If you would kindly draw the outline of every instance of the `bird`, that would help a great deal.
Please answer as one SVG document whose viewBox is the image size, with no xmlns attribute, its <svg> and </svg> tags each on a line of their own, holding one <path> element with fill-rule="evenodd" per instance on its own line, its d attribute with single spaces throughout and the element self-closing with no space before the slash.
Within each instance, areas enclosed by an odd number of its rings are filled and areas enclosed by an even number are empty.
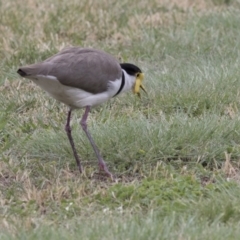
<svg viewBox="0 0 240 240">
<path fill-rule="evenodd" d="M 103 158 L 88 129 L 87 120 L 91 108 L 101 104 L 121 93 L 131 90 L 140 97 L 140 89 L 147 92 L 143 85 L 144 74 L 139 67 L 131 63 L 121 63 L 113 56 L 105 51 L 93 48 L 88 48 L 73 46 L 65 48 L 59 52 L 43 61 L 18 68 L 17 73 L 24 78 L 29 79 L 45 91 L 52 97 L 68 106 L 67 120 L 65 126 L 65 130 L 70 143 L 75 160 L 80 173 L 83 171 L 81 161 L 76 150 L 75 144 L 71 133 L 72 131 L 70 124 L 72 111 L 76 109 L 85 108 L 84 114 L 79 122 L 88 139 L 95 153 L 98 160 L 99 170 L 105 173 L 108 177 L 113 178 L 113 174 L 109 170 Z"/>
</svg>

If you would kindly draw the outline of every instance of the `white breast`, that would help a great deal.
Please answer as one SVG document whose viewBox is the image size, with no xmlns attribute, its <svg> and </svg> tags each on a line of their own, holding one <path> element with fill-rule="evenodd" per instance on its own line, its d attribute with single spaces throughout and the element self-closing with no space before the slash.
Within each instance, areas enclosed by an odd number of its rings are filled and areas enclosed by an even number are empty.
<svg viewBox="0 0 240 240">
<path fill-rule="evenodd" d="M 121 82 L 121 78 L 116 80 L 117 81 L 109 81 L 109 86 L 107 91 L 97 94 L 93 94 L 77 88 L 66 86 L 60 83 L 56 77 L 52 76 L 37 75 L 37 76 L 29 78 L 33 81 L 33 82 L 39 86 L 57 100 L 64 103 L 72 108 L 82 108 L 88 106 L 95 106 L 100 104 L 106 101 L 115 95 L 119 88 L 120 88 Z"/>
</svg>

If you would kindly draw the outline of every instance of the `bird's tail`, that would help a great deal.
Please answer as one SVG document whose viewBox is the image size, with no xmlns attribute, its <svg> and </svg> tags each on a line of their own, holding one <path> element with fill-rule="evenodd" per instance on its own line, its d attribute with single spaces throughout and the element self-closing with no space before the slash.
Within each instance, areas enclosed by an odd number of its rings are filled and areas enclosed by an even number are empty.
<svg viewBox="0 0 240 240">
<path fill-rule="evenodd" d="M 28 73 L 24 72 L 20 67 L 17 72 L 20 76 L 25 77 L 28 75 L 26 74 Z"/>
</svg>

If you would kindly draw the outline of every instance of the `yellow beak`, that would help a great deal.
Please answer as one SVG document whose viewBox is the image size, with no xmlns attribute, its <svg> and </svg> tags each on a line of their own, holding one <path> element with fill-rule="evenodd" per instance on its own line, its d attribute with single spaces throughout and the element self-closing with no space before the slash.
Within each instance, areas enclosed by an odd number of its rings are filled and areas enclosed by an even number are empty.
<svg viewBox="0 0 240 240">
<path fill-rule="evenodd" d="M 135 84 L 133 90 L 134 94 L 136 94 L 140 97 L 141 97 L 140 92 L 140 87 L 146 94 L 147 92 L 143 85 L 142 84 L 143 78 L 144 80 L 144 75 L 143 73 L 139 73 L 136 78 Z"/>
</svg>

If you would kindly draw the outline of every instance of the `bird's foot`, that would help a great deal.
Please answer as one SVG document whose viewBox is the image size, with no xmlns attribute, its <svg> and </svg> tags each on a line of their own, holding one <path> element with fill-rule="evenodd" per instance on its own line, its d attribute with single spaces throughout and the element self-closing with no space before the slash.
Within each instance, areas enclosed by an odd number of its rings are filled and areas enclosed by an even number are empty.
<svg viewBox="0 0 240 240">
<path fill-rule="evenodd" d="M 110 179 L 111 177 L 111 180 L 114 180 L 114 176 L 113 175 L 108 169 L 106 164 L 103 159 L 99 159 L 99 169 L 100 173 L 101 171 L 105 173 Z"/>
</svg>

